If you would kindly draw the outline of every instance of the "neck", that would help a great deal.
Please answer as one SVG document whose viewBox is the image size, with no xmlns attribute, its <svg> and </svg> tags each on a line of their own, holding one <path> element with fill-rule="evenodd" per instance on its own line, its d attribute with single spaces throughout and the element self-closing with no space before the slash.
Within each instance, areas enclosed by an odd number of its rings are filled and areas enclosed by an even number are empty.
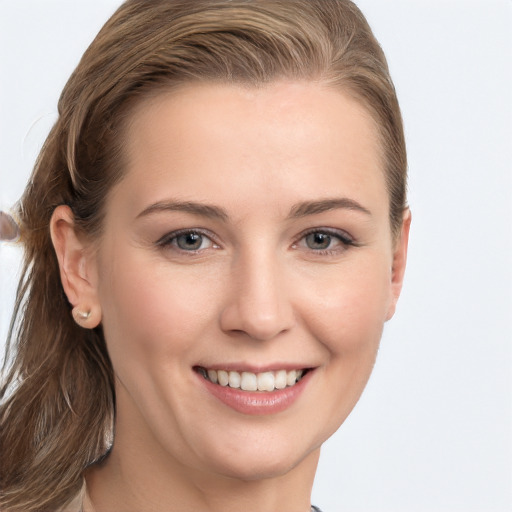
<svg viewBox="0 0 512 512">
<path fill-rule="evenodd" d="M 279 461 L 273 461 L 275 468 L 261 467 L 260 473 L 255 473 L 250 461 L 234 468 L 218 466 L 204 461 L 196 454 L 187 452 L 177 457 L 158 442 L 139 414 L 123 414 L 124 407 L 118 407 L 114 448 L 108 458 L 100 465 L 91 467 L 86 476 L 87 492 L 90 503 L 85 502 L 84 512 L 134 512 L 144 510 L 179 512 L 186 510 L 198 510 L 212 512 L 257 512 L 268 511 L 291 512 L 309 512 L 311 491 L 319 456 L 319 448 L 315 449 L 300 460 L 290 463 L 290 467 L 279 465 Z M 240 454 L 238 461 L 245 455 Z"/>
<path fill-rule="evenodd" d="M 311 490 L 319 454 L 319 449 L 310 454 L 294 468 L 285 474 L 268 478 L 246 481 L 199 471 L 168 464 L 165 468 L 157 464 L 148 469 L 139 458 L 138 464 L 132 464 L 115 449 L 103 465 L 91 468 L 86 477 L 89 504 L 84 507 L 84 512 L 112 512 L 118 510 L 129 512 L 148 510 L 175 512 L 186 510 L 198 510 L 212 512 L 237 512 L 241 510 L 248 512 L 274 511 L 287 512 L 309 512 Z"/>
</svg>

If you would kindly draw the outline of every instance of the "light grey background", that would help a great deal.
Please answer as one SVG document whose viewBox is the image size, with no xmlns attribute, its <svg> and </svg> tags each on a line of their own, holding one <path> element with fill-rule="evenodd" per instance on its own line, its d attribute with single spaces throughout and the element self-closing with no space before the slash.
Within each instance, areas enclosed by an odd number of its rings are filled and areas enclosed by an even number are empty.
<svg viewBox="0 0 512 512">
<path fill-rule="evenodd" d="M 397 315 L 386 327 L 378 362 L 365 394 L 349 419 L 324 447 L 312 501 L 328 512 L 502 512 L 512 510 L 512 4 L 511 0 L 359 0 L 360 5 L 386 51 L 403 110 L 410 158 L 410 201 L 413 217 L 408 273 Z M 8 209 L 20 195 L 44 137 L 55 118 L 57 97 L 84 49 L 119 2 L 115 0 L 0 0 L 0 209 Z M 0 346 L 4 340 L 11 308 L 19 250 L 10 244 L 0 245 Z"/>
</svg>

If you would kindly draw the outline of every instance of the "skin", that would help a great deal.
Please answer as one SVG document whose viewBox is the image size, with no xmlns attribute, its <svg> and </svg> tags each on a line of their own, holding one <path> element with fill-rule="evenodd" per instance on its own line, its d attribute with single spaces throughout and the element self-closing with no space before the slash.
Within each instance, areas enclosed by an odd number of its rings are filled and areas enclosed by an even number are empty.
<svg viewBox="0 0 512 512">
<path fill-rule="evenodd" d="M 307 511 L 321 444 L 341 425 L 359 398 L 373 368 L 383 325 L 394 314 L 405 266 L 410 215 L 406 211 L 400 238 L 393 241 L 389 223 L 388 199 L 375 124 L 363 107 L 342 93 L 314 83 L 279 82 L 258 89 L 218 84 L 190 85 L 146 101 L 134 112 L 126 134 L 127 176 L 109 193 L 103 236 L 92 249 L 73 229 L 73 219 L 68 207 L 57 207 L 52 220 L 52 234 L 69 302 L 92 315 L 80 323 L 87 329 L 102 323 L 116 377 L 117 410 L 114 450 L 103 466 L 91 469 L 87 476 L 88 492 L 97 512 L 118 510 Z M 193 368 L 198 365 L 211 368 L 248 365 L 252 368 L 314 368 L 300 396 L 285 410 L 275 414 L 253 415 L 237 412 L 211 395 Z M 184 229 L 200 230 L 205 236 L 198 251 L 182 250 L 172 232 Z M 331 235 L 326 251 L 311 243 L 310 230 Z M 176 209 L 176 202 L 213 206 L 221 212 Z M 346 245 L 340 237 L 354 241 Z"/>
</svg>

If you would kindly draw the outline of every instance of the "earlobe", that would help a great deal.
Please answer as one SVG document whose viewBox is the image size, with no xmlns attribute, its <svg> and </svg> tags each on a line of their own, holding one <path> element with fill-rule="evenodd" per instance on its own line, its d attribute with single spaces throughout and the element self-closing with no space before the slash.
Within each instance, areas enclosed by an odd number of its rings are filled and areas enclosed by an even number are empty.
<svg viewBox="0 0 512 512">
<path fill-rule="evenodd" d="M 411 213 L 408 207 L 403 212 L 403 218 L 401 230 L 399 237 L 396 242 L 394 250 L 393 259 L 391 278 L 391 301 L 386 319 L 387 320 L 391 319 L 395 312 L 397 302 L 401 292 L 405 271 L 407 259 L 408 244 L 411 219 Z"/>
<path fill-rule="evenodd" d="M 61 205 L 54 210 L 50 225 L 51 236 L 59 265 L 61 281 L 66 295 L 73 308 L 72 316 L 79 325 L 88 328 L 95 328 L 101 321 L 101 310 L 97 297 L 96 282 L 94 278 L 92 255 L 86 244 L 77 232 L 72 211 L 68 206 Z"/>
</svg>

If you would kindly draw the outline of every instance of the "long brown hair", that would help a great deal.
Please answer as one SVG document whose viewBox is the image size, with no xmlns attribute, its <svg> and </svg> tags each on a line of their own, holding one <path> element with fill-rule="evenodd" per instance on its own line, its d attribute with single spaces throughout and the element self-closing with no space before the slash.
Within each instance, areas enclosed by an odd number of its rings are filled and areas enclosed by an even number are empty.
<svg viewBox="0 0 512 512">
<path fill-rule="evenodd" d="M 133 106 L 149 95 L 191 81 L 237 82 L 257 86 L 282 78 L 318 81 L 340 89 L 354 97 L 369 111 L 379 129 L 384 167 L 390 199 L 390 224 L 395 235 L 399 231 L 405 206 L 406 156 L 400 111 L 383 52 L 358 8 L 348 0 L 127 0 L 107 22 L 84 55 L 64 89 L 58 105 L 59 117 L 50 133 L 36 163 L 34 171 L 17 209 L 26 256 L 8 339 L 1 392 L 0 427 L 0 507 L 7 512 L 55 510 L 66 504 L 80 490 L 84 469 L 106 455 L 111 444 L 115 412 L 113 373 L 101 327 L 91 330 L 82 329 L 71 319 L 71 309 L 60 282 L 58 265 L 50 237 L 49 226 L 52 213 L 58 205 L 67 204 L 72 208 L 78 228 L 93 241 L 101 235 L 103 211 L 109 190 L 123 177 L 123 131 Z"/>
</svg>

